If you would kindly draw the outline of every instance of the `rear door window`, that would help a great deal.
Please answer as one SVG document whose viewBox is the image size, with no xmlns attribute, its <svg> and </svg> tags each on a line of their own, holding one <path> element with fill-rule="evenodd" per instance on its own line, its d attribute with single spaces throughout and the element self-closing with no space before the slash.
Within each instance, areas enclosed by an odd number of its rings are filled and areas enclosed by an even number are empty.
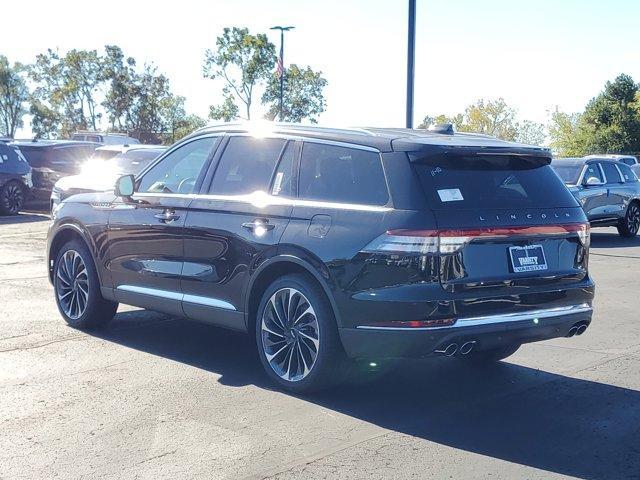
<svg viewBox="0 0 640 480">
<path fill-rule="evenodd" d="M 632 171 L 630 167 L 624 164 L 622 164 L 618 166 L 623 176 L 625 183 L 633 183 L 638 182 L 638 180 L 636 176 Z"/>
<path fill-rule="evenodd" d="M 622 179 L 616 167 L 617 166 L 612 163 L 607 162 L 603 162 L 600 164 L 604 172 L 606 179 L 607 183 L 621 183 Z"/>
<path fill-rule="evenodd" d="M 318 143 L 306 142 L 303 146 L 300 166 L 299 197 L 304 199 L 367 205 L 384 205 L 388 202 L 389 197 L 380 155 L 376 152 L 360 149 Z"/>
<path fill-rule="evenodd" d="M 239 136 L 231 136 L 216 169 L 209 193 L 217 195 L 238 195 L 252 193 L 258 191 L 267 192 L 271 178 L 286 141 L 282 139 L 259 138 Z"/>
<path fill-rule="evenodd" d="M 560 179 L 549 165 L 541 164 L 540 160 L 530 160 L 518 157 L 500 156 L 492 157 L 459 156 L 445 160 L 427 163 L 414 163 L 415 168 L 431 207 L 438 210 L 493 208 L 548 208 L 577 206 L 576 201 Z"/>
</svg>

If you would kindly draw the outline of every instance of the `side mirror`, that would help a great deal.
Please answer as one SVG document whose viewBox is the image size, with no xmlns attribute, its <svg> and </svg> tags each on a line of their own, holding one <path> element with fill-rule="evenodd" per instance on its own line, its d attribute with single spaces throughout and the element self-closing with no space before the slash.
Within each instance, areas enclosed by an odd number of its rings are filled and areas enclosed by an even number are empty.
<svg viewBox="0 0 640 480">
<path fill-rule="evenodd" d="M 119 177 L 115 184 L 115 188 L 114 192 L 116 196 L 121 197 L 128 198 L 132 196 L 134 192 L 135 180 L 134 175 L 124 175 L 126 176 Z"/>
<path fill-rule="evenodd" d="M 584 185 L 590 186 L 603 185 L 603 182 L 598 178 L 594 176 L 590 176 L 592 177 L 588 177 L 584 183 Z"/>
</svg>

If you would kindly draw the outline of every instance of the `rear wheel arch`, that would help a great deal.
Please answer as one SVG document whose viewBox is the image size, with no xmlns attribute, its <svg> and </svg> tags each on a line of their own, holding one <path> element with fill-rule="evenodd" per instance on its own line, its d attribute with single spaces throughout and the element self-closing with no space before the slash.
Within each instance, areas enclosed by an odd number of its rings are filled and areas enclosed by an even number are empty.
<svg viewBox="0 0 640 480">
<path fill-rule="evenodd" d="M 245 301 L 245 322 L 247 326 L 247 331 L 253 332 L 255 328 L 255 321 L 259 305 L 263 294 L 272 282 L 283 276 L 290 274 L 305 274 L 309 275 L 319 284 L 329 301 L 338 327 L 341 325 L 340 315 L 334 298 L 331 290 L 325 278 L 309 263 L 298 257 L 287 255 L 279 255 L 268 260 L 261 265 L 256 271 L 252 277 L 248 286 Z"/>
</svg>

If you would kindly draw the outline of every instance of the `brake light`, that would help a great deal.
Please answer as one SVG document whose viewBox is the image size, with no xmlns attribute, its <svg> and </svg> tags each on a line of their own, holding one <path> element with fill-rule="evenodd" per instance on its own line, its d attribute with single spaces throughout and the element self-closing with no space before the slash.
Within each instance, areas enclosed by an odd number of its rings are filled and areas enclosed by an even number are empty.
<svg viewBox="0 0 640 480">
<path fill-rule="evenodd" d="M 421 255 L 430 254 L 449 254 L 454 253 L 473 240 L 480 238 L 487 240 L 525 236 L 568 236 L 576 233 L 583 246 L 588 247 L 590 242 L 590 231 L 589 224 L 567 224 L 565 225 L 531 226 L 519 227 L 494 227 L 475 229 L 416 230 L 400 229 L 390 230 L 375 239 L 362 250 L 366 252 L 381 252 L 403 254 L 412 253 Z"/>
</svg>

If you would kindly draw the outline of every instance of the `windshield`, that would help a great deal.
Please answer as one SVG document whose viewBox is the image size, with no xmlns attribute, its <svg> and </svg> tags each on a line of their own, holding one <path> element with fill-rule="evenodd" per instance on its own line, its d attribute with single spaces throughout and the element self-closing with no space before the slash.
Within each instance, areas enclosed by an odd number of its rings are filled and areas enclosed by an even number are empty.
<svg viewBox="0 0 640 480">
<path fill-rule="evenodd" d="M 160 155 L 161 151 L 155 150 L 135 150 L 129 152 L 120 154 L 108 161 L 109 165 L 113 168 L 124 174 L 132 174 L 136 175 L 142 171 L 149 163 Z"/>
<path fill-rule="evenodd" d="M 573 185 L 577 184 L 582 169 L 582 165 L 560 165 L 552 164 L 552 167 L 564 183 Z"/>
<path fill-rule="evenodd" d="M 120 153 L 116 150 L 109 150 L 106 149 L 102 150 L 96 150 L 91 157 L 90 160 L 107 160 L 112 158 L 118 154 Z"/>
<path fill-rule="evenodd" d="M 414 164 L 430 205 L 435 210 L 473 209 L 484 208 L 543 208 L 572 207 L 576 206 L 576 201 L 551 168 L 540 161 L 508 156 L 483 157 L 471 156 L 457 156 L 440 161 L 434 161 L 427 164 Z"/>
</svg>

